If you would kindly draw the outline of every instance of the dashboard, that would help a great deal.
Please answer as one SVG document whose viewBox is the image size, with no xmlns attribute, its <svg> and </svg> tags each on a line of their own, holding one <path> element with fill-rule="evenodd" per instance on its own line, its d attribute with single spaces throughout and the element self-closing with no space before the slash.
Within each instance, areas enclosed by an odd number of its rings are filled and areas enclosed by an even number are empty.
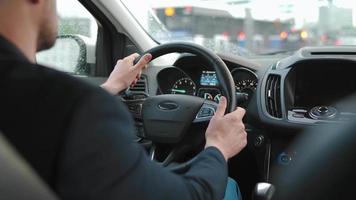
<svg viewBox="0 0 356 200">
<path fill-rule="evenodd" d="M 257 127 L 268 125 L 272 125 L 276 127 L 294 126 L 296 124 L 303 126 L 323 122 L 343 121 L 347 120 L 352 116 L 356 116 L 356 108 L 351 111 L 337 102 L 356 91 L 356 82 L 353 75 L 356 74 L 355 62 L 352 55 L 339 55 L 338 53 L 334 59 L 327 51 L 328 59 L 319 54 L 315 55 L 313 53 L 314 49 L 304 48 L 292 55 L 278 61 L 271 65 L 261 69 L 261 71 L 231 62 L 226 62 L 235 83 L 236 92 L 248 96 L 249 101 L 238 105 L 245 108 L 255 108 L 247 113 L 253 117 L 249 121 Z M 221 92 L 216 73 L 209 65 L 195 56 L 182 56 L 171 66 L 162 68 L 157 74 L 157 81 L 158 87 L 156 95 L 163 94 L 176 94 L 197 96 L 209 100 L 214 101 L 218 103 L 221 97 Z M 286 131 L 295 132 L 294 128 Z"/>
<path fill-rule="evenodd" d="M 181 65 L 179 64 L 172 67 L 165 68 L 158 73 L 157 78 L 158 85 L 159 89 L 158 94 L 177 94 L 197 96 L 209 100 L 219 102 L 221 96 L 221 92 L 219 84 L 219 80 L 217 78 L 216 72 L 207 66 L 201 63 L 192 63 Z M 234 67 L 230 69 L 235 84 L 236 92 L 243 93 L 251 96 L 255 93 L 257 86 L 258 82 L 258 78 L 255 72 L 250 69 L 243 67 Z"/>
<path fill-rule="evenodd" d="M 322 47 L 318 48 L 305 47 L 291 55 L 285 56 L 283 58 L 275 57 L 268 59 L 264 57 L 255 57 L 248 59 L 237 57 L 225 57 L 221 56 L 231 73 L 235 84 L 236 92 L 248 96 L 248 101 L 238 105 L 248 109 L 246 120 L 252 127 L 264 129 L 268 126 L 274 134 L 294 134 L 311 125 L 334 122 L 344 121 L 356 115 L 356 108 L 351 110 L 346 108 L 341 104 L 337 102 L 352 94 L 356 91 L 356 82 L 354 76 L 356 72 L 356 48 L 347 47 L 329 48 Z M 154 68 L 146 75 L 151 78 L 155 77 L 149 83 L 149 95 L 172 94 L 191 95 L 218 102 L 221 96 L 220 86 L 214 69 L 197 56 L 189 54 L 181 54 L 172 65 Z"/>
</svg>

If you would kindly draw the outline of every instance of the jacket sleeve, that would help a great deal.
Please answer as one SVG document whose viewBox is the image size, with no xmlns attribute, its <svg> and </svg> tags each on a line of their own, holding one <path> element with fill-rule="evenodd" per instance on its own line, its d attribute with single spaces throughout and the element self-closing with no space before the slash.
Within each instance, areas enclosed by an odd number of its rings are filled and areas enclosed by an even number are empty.
<svg viewBox="0 0 356 200">
<path fill-rule="evenodd" d="M 219 200 L 223 198 L 227 181 L 227 165 L 222 154 L 218 149 L 211 147 L 201 152 L 197 157 L 189 170 L 183 175 L 177 175 L 149 160 L 145 150 L 133 141 L 134 128 L 132 118 L 122 101 L 117 100 L 103 91 L 99 90 L 81 99 L 74 110 L 60 157 L 57 173 L 56 189 L 61 199 L 77 200 L 82 199 L 91 200 L 146 199 L 163 200 L 215 199 Z"/>
</svg>

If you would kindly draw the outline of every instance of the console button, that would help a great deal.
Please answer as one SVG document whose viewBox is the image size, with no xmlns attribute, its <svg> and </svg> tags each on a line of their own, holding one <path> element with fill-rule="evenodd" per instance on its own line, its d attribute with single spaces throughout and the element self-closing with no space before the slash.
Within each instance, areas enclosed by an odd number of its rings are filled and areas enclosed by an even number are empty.
<svg viewBox="0 0 356 200">
<path fill-rule="evenodd" d="M 264 142 L 265 139 L 263 135 L 260 135 L 256 137 L 254 142 L 254 146 L 256 147 L 260 147 Z"/>
<path fill-rule="evenodd" d="M 294 117 L 297 118 L 304 118 L 304 114 L 299 113 L 295 113 L 291 115 Z"/>
<path fill-rule="evenodd" d="M 291 161 L 292 163 L 292 157 L 288 154 L 284 152 L 282 153 L 278 156 L 278 163 L 281 165 L 287 166 L 290 165 Z"/>
</svg>

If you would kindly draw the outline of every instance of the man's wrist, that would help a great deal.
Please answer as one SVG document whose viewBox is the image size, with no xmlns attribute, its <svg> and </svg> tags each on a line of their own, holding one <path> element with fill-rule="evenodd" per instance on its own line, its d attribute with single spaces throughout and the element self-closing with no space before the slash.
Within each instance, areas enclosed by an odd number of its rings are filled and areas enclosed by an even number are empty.
<svg viewBox="0 0 356 200">
<path fill-rule="evenodd" d="M 227 155 L 224 155 L 226 154 L 222 151 L 221 147 L 220 149 L 217 145 L 206 144 L 205 147 L 205 149 L 212 148 L 214 148 L 221 153 L 222 156 L 224 157 L 225 161 L 229 161 L 227 160 L 229 159 Z"/>
<path fill-rule="evenodd" d="M 106 81 L 105 83 L 101 85 L 101 87 L 111 94 L 114 95 L 116 95 L 121 91 L 125 89 L 122 85 L 123 84 L 118 84 L 115 86 L 111 85 L 113 84 L 108 84 Z"/>
</svg>

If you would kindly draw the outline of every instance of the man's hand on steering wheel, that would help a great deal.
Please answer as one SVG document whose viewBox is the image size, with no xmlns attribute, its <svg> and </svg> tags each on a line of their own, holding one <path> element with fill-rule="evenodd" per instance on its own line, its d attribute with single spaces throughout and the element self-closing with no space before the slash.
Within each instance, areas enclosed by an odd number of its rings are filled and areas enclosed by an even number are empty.
<svg viewBox="0 0 356 200">
<path fill-rule="evenodd" d="M 239 107 L 233 112 L 229 113 L 225 115 L 226 105 L 227 107 L 227 102 L 225 97 L 221 97 L 219 105 L 216 112 L 214 116 L 211 120 L 205 134 L 206 140 L 206 144 L 205 149 L 212 146 L 217 148 L 221 151 L 225 158 L 227 160 L 237 154 L 246 146 L 247 142 L 247 135 L 242 119 L 245 113 L 244 109 Z"/>
<path fill-rule="evenodd" d="M 135 85 L 136 83 L 139 79 L 142 71 L 152 59 L 152 55 L 148 54 L 144 55 L 134 66 L 134 60 L 140 56 L 139 54 L 135 53 L 121 60 L 119 60 L 110 75 L 107 81 L 103 84 L 100 86 L 103 88 L 107 91 L 113 95 L 116 95 L 121 91 L 127 88 L 132 85 Z"/>
</svg>

